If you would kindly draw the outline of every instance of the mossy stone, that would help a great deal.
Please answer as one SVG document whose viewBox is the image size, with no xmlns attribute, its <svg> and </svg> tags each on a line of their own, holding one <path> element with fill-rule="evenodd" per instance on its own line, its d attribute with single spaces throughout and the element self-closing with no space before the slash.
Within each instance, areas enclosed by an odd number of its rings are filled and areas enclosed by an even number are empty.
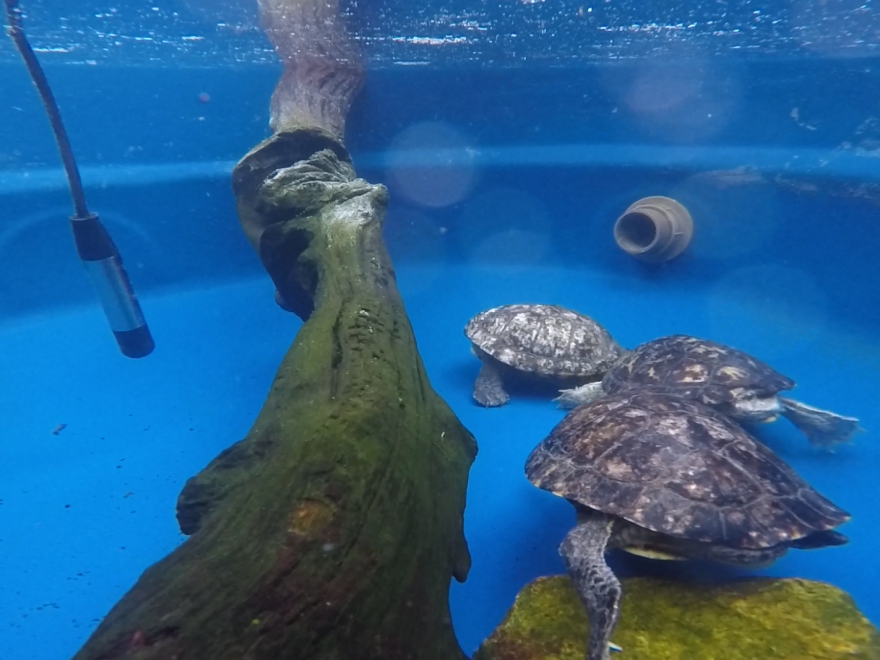
<svg viewBox="0 0 880 660">
<path fill-rule="evenodd" d="M 675 582 L 649 578 L 624 579 L 620 621 L 612 638 L 624 650 L 619 660 L 844 660 L 880 660 L 880 633 L 857 609 L 850 596 L 832 585 L 800 579 L 749 578 L 710 585 Z M 567 577 L 558 576 L 537 579 L 523 588 L 504 620 L 477 651 L 473 660 L 583 660 L 588 623 L 579 600 Z"/>
</svg>

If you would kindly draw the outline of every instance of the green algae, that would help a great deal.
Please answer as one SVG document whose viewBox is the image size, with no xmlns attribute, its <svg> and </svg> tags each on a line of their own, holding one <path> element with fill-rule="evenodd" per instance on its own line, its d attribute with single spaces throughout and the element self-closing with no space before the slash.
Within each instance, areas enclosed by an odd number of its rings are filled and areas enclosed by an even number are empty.
<svg viewBox="0 0 880 660">
<path fill-rule="evenodd" d="M 751 578 L 710 585 L 666 581 L 648 578 L 624 579 L 620 621 L 612 639 L 625 650 L 619 660 L 880 660 L 880 634 L 857 609 L 849 596 L 831 585 L 799 579 Z M 537 579 L 522 590 L 504 620 L 474 655 L 474 660 L 583 660 L 588 625 L 580 602 L 567 577 L 550 577 Z"/>
<path fill-rule="evenodd" d="M 451 627 L 448 604 L 450 578 L 464 579 L 471 563 L 462 527 L 468 471 L 477 449 L 473 438 L 429 384 L 380 233 L 388 191 L 356 178 L 341 144 L 328 149 L 328 138 L 319 131 L 305 130 L 271 137 L 235 166 L 234 181 L 242 223 L 253 228 L 264 265 L 287 302 L 292 302 L 305 321 L 278 369 L 264 405 L 247 436 L 225 451 L 186 484 L 177 503 L 179 524 L 191 538 L 149 569 L 101 622 L 75 660 L 412 660 L 465 660 Z"/>
</svg>

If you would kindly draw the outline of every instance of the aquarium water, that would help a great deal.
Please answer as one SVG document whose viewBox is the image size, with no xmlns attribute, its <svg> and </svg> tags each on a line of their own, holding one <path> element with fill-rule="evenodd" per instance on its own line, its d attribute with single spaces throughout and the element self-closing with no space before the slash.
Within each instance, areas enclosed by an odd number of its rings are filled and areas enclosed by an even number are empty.
<svg viewBox="0 0 880 660">
<path fill-rule="evenodd" d="M 784 420 L 754 431 L 815 488 L 852 514 L 846 546 L 791 554 L 756 574 L 825 580 L 849 592 L 869 619 L 880 624 L 878 487 L 880 447 L 880 7 L 846 0 L 701 1 L 619 0 L 350 0 L 344 10 L 366 57 L 367 80 L 349 116 L 346 142 L 360 177 L 388 186 L 391 199 L 383 232 L 430 382 L 478 441 L 479 453 L 470 472 L 464 527 L 474 564 L 466 583 L 451 585 L 452 625 L 469 655 L 500 621 L 521 587 L 538 576 L 565 572 L 556 547 L 574 521 L 568 504 L 526 482 L 522 466 L 529 452 L 565 414 L 546 397 L 517 391 L 503 408 L 476 406 L 470 393 L 480 365 L 462 331 L 469 317 L 507 303 L 549 303 L 596 318 L 625 348 L 673 332 L 708 338 L 748 351 L 797 381 L 798 399 L 859 419 L 864 431 L 832 453 L 813 448 Z M 229 177 L 234 163 L 268 134 L 268 100 L 281 68 L 248 0 L 20 0 L 27 30 L 63 113 L 90 202 L 117 243 L 155 340 L 154 353 L 136 360 L 121 356 L 74 249 L 67 222 L 71 212 L 66 184 L 42 107 L 9 39 L 0 45 L 0 660 L 54 660 L 70 657 L 144 570 L 185 541 L 173 517 L 176 498 L 186 480 L 247 433 L 301 321 L 275 304 L 272 285 L 239 229 Z M 673 197 L 693 215 L 694 239 L 682 255 L 664 264 L 644 264 L 617 248 L 611 229 L 632 202 L 652 194 Z M 614 564 L 621 573 L 683 572 L 639 560 Z"/>
</svg>

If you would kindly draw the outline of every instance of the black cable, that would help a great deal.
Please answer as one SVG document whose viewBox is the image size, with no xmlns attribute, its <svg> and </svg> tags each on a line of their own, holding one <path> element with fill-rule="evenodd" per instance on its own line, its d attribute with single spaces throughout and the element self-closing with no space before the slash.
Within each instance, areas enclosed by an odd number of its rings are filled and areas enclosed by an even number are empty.
<svg viewBox="0 0 880 660">
<path fill-rule="evenodd" d="M 54 134 L 69 184 L 70 191 L 76 216 L 83 219 L 89 215 L 82 183 L 78 168 L 74 158 L 68 136 L 63 124 L 58 107 L 42 68 L 24 34 L 21 21 L 21 11 L 17 0 L 4 0 L 8 22 L 7 34 L 14 42 L 24 62 L 37 89 Z"/>
<path fill-rule="evenodd" d="M 44 73 L 24 33 L 18 0 L 4 0 L 8 22 L 7 33 L 16 46 L 36 87 L 51 125 L 67 177 L 74 208 L 70 222 L 79 258 L 84 265 L 121 352 L 128 357 L 142 357 L 152 353 L 154 342 L 124 267 L 118 249 L 95 213 L 88 210 L 81 178 L 59 110 Z"/>
</svg>

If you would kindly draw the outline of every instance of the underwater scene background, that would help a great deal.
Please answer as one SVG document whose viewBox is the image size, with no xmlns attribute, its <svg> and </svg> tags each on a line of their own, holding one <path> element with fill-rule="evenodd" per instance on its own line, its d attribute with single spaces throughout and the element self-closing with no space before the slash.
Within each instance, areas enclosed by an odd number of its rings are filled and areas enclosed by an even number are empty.
<svg viewBox="0 0 880 660">
<path fill-rule="evenodd" d="M 873 623 L 880 622 L 876 549 L 880 539 L 877 497 L 880 372 L 880 225 L 878 17 L 871 4 L 802 0 L 768 3 L 505 1 L 501 2 L 361 2 L 347 4 L 351 25 L 367 53 L 367 80 L 349 119 L 346 142 L 359 175 L 391 190 L 385 237 L 430 381 L 480 443 L 470 475 L 465 524 L 474 566 L 466 583 L 451 585 L 452 624 L 467 654 L 494 629 L 522 586 L 537 576 L 565 572 L 555 548 L 574 520 L 569 505 L 525 481 L 522 463 L 564 414 L 546 397 L 518 391 L 502 409 L 475 406 L 470 393 L 479 367 L 461 330 L 472 315 L 498 305 L 530 301 L 562 305 L 597 319 L 624 348 L 673 332 L 708 338 L 748 351 L 797 381 L 796 397 L 858 419 L 865 432 L 831 454 L 812 448 L 784 421 L 754 431 L 816 489 L 853 514 L 846 547 L 790 554 L 757 574 L 803 577 L 832 583 L 849 592 Z M 0 456 L 0 660 L 69 658 L 144 569 L 182 542 L 173 507 L 184 481 L 247 432 L 300 322 L 275 306 L 272 286 L 240 232 L 228 178 L 234 162 L 268 133 L 268 100 L 280 70 L 247 2 L 163 0 L 148 4 L 22 0 L 28 29 L 63 113 L 92 205 L 119 245 L 158 347 L 140 361 L 118 355 L 63 222 L 70 214 L 67 190 L 41 107 L 8 39 L 0 42 L 0 367 L 2 374 Z M 683 255 L 658 267 L 637 262 L 615 246 L 611 226 L 629 204 L 651 194 L 682 201 L 694 218 L 694 241 Z M 613 564 L 619 573 L 731 575 L 733 570 L 626 559 Z"/>
</svg>

